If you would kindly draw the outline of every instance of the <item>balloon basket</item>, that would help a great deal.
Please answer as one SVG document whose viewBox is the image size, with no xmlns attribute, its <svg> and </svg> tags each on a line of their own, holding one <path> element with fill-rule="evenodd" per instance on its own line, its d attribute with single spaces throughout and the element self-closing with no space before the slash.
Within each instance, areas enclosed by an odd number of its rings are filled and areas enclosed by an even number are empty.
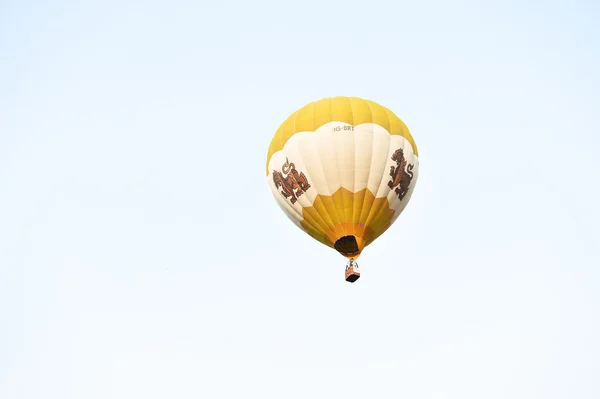
<svg viewBox="0 0 600 399">
<path fill-rule="evenodd" d="M 349 260 L 351 261 L 347 264 L 345 271 L 345 280 L 348 282 L 353 283 L 360 278 L 360 270 L 357 263 L 353 260 Z"/>
</svg>

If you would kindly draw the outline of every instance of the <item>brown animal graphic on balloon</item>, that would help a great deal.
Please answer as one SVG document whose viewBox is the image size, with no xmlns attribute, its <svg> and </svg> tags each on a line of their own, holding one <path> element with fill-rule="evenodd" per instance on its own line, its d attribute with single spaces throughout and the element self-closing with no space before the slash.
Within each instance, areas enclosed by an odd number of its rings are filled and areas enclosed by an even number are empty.
<svg viewBox="0 0 600 399">
<path fill-rule="evenodd" d="M 286 198 L 290 198 L 290 202 L 293 204 L 297 202 L 297 198 L 307 191 L 311 187 L 306 176 L 302 172 L 298 172 L 295 167 L 294 163 L 290 163 L 286 156 L 286 161 L 282 167 L 282 173 L 273 169 L 273 178 L 276 188 L 282 187 L 281 194 Z"/>
<path fill-rule="evenodd" d="M 392 155 L 391 159 L 396 162 L 396 166 L 391 166 L 389 175 L 393 177 L 388 183 L 388 187 L 394 190 L 400 200 L 404 198 L 408 192 L 413 175 L 412 169 L 413 171 L 414 164 L 408 164 L 402 149 L 397 149 Z"/>
</svg>

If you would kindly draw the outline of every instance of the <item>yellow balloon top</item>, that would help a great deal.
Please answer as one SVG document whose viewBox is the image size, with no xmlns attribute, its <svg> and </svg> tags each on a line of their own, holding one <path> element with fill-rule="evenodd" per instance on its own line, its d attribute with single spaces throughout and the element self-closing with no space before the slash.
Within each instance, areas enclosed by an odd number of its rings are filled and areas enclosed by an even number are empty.
<svg viewBox="0 0 600 399">
<path fill-rule="evenodd" d="M 292 114 L 281 124 L 271 141 L 268 151 L 266 165 L 266 174 L 269 175 L 268 164 L 272 155 L 283 148 L 286 142 L 295 134 L 299 132 L 312 132 L 325 124 L 333 121 L 342 122 L 355 126 L 365 123 L 372 123 L 382 126 L 392 135 L 400 135 L 407 139 L 413 148 L 414 154 L 418 156 L 417 146 L 405 123 L 389 109 L 375 102 L 357 97 L 338 96 L 324 99 L 309 103 Z"/>
</svg>

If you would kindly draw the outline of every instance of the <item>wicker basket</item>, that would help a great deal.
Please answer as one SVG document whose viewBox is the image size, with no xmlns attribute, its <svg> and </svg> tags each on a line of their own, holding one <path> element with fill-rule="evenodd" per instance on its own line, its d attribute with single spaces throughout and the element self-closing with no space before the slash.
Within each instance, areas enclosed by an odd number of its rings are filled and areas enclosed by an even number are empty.
<svg viewBox="0 0 600 399">
<path fill-rule="evenodd" d="M 345 273 L 345 280 L 351 283 L 355 282 L 360 276 L 360 270 L 357 263 L 355 262 L 349 262 L 349 263 L 346 268 Z"/>
</svg>

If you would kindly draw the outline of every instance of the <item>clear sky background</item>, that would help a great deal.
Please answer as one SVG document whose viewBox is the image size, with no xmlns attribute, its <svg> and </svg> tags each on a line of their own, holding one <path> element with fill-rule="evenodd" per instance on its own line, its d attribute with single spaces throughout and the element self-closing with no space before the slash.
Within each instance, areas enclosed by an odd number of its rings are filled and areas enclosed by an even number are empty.
<svg viewBox="0 0 600 399">
<path fill-rule="evenodd" d="M 253 1 L 4 1 L 0 2 L 0 397 L 4 399 L 207 398 L 492 398 L 596 399 L 600 397 L 600 176 L 597 155 L 600 148 L 600 4 L 592 1 Z M 266 151 L 272 135 L 289 114 L 310 101 L 339 94 L 369 98 L 394 110 L 409 126 L 420 149 L 420 175 L 412 200 L 396 223 L 361 255 L 362 278 L 353 285 L 343 281 L 344 258 L 296 228 L 277 206 L 265 181 Z"/>
</svg>

